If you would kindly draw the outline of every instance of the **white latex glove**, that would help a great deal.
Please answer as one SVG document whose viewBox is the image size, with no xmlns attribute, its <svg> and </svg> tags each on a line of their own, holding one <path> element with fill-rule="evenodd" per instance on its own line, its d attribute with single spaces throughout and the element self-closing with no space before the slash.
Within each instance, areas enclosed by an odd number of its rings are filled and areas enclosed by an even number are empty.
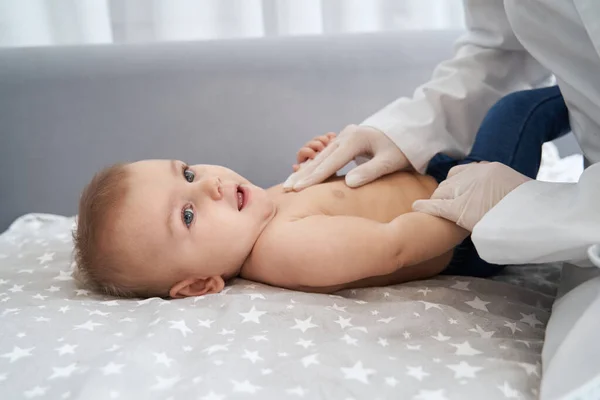
<svg viewBox="0 0 600 400">
<path fill-rule="evenodd" d="M 303 164 L 299 170 L 291 175 L 282 186 L 286 190 L 301 190 L 312 185 L 320 183 L 333 175 L 351 161 L 359 156 L 372 156 L 370 160 L 352 169 L 345 177 L 346 184 L 350 187 L 358 187 L 370 182 L 386 174 L 410 167 L 409 161 L 395 143 L 382 132 L 374 128 L 365 126 L 349 125 L 341 131 L 339 135 L 321 152 L 311 161 Z"/>
<path fill-rule="evenodd" d="M 454 222 L 461 227 L 472 232 L 473 228 L 484 216 L 490 210 L 514 189 L 531 179 L 503 164 L 495 162 L 491 163 L 483 162 L 461 165 L 453 168 L 449 171 L 447 179 L 441 183 L 428 200 L 418 200 L 413 205 L 413 210 L 444 218 Z"/>
</svg>

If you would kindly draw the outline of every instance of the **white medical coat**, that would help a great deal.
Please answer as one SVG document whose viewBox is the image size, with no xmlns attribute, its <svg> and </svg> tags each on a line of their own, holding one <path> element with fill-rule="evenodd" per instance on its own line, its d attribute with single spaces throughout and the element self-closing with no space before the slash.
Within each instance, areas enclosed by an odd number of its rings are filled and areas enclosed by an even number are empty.
<svg viewBox="0 0 600 400">
<path fill-rule="evenodd" d="M 412 98 L 400 98 L 363 122 L 384 132 L 398 145 L 418 171 L 424 172 L 429 161 L 439 151 L 457 157 L 463 157 L 469 152 L 480 124 L 489 108 L 503 96 L 513 91 L 542 86 L 554 75 L 569 109 L 571 128 L 582 149 L 588 166 L 577 184 L 532 181 L 522 185 L 508 195 L 475 226 L 472 239 L 481 257 L 491 263 L 512 264 L 563 261 L 582 267 L 590 266 L 587 252 L 591 245 L 600 243 L 600 0 L 465 0 L 467 32 L 457 43 L 454 57 L 435 68 L 432 79 L 417 89 Z M 563 270 L 560 298 L 556 301 L 547 329 L 542 357 L 544 373 L 540 393 L 541 399 L 600 399 L 600 268 L 576 268 L 568 264 Z"/>
<path fill-rule="evenodd" d="M 400 98 L 361 123 L 380 129 L 394 141 L 418 171 L 424 172 L 429 160 L 440 151 L 456 157 L 463 157 L 469 152 L 480 124 L 489 108 L 503 96 L 517 90 L 542 86 L 554 75 L 568 106 L 572 130 L 589 162 L 600 162 L 600 0 L 465 0 L 467 33 L 457 42 L 454 57 L 435 68 L 432 79 L 417 89 L 412 98 Z M 559 184 L 532 182 L 520 186 L 490 211 L 475 228 L 472 239 L 481 257 L 487 261 L 502 264 L 559 261 L 580 262 L 587 259 L 587 250 L 590 245 L 600 242 L 600 165 L 586 169 L 579 184 Z"/>
</svg>

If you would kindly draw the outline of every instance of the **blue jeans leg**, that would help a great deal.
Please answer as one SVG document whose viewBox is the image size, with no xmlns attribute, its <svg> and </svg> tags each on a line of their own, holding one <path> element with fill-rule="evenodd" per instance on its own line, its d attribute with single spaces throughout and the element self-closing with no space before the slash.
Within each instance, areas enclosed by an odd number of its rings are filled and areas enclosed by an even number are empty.
<svg viewBox="0 0 600 400">
<path fill-rule="evenodd" d="M 437 154 L 430 163 L 426 172 L 440 182 L 446 179 L 447 173 L 453 166 L 481 161 L 500 162 L 533 179 L 537 176 L 541 161 L 542 147 L 543 143 L 553 140 L 569 132 L 570 128 L 568 110 L 558 86 L 517 92 L 506 96 L 497 102 L 488 112 L 483 120 L 470 153 L 464 160 L 457 160 L 443 154 Z M 469 237 L 455 249 L 455 254 L 450 264 L 444 273 L 449 274 L 485 277 L 499 272 L 504 266 L 487 263 L 481 259 Z"/>
</svg>

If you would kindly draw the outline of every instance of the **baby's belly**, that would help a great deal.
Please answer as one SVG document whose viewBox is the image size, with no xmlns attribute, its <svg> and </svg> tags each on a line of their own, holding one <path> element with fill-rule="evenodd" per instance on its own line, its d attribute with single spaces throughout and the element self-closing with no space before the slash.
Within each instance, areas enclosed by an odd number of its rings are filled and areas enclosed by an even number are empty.
<svg viewBox="0 0 600 400">
<path fill-rule="evenodd" d="M 411 211 L 413 202 L 419 199 L 429 198 L 437 186 L 437 182 L 431 177 L 409 172 L 399 172 L 381 178 L 376 181 L 358 188 L 349 188 L 345 183 L 343 177 L 336 177 L 326 182 L 306 189 L 297 193 L 281 193 L 277 198 L 281 210 L 286 215 L 300 218 L 309 215 L 345 215 L 362 217 L 382 222 L 388 222 L 400 215 Z M 276 187 L 270 190 L 282 190 Z"/>
</svg>

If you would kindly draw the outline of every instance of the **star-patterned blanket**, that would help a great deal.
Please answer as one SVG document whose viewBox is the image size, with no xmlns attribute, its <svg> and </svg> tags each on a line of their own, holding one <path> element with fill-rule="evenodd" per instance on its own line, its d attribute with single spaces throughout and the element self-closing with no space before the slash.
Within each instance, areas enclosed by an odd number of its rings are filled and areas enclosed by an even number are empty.
<svg viewBox="0 0 600 400">
<path fill-rule="evenodd" d="M 77 287 L 71 277 L 71 230 L 74 219 L 42 214 L 29 214 L 18 219 L 0 238 L 0 399 L 199 399 L 206 400 L 251 398 L 262 399 L 412 399 L 419 400 L 506 399 L 535 399 L 540 379 L 540 353 L 559 274 L 556 265 L 513 267 L 492 280 L 447 276 L 388 287 L 341 291 L 335 295 L 308 294 L 275 288 L 238 279 L 220 294 L 181 300 L 166 301 L 161 299 L 131 300 L 103 297 Z"/>
</svg>

